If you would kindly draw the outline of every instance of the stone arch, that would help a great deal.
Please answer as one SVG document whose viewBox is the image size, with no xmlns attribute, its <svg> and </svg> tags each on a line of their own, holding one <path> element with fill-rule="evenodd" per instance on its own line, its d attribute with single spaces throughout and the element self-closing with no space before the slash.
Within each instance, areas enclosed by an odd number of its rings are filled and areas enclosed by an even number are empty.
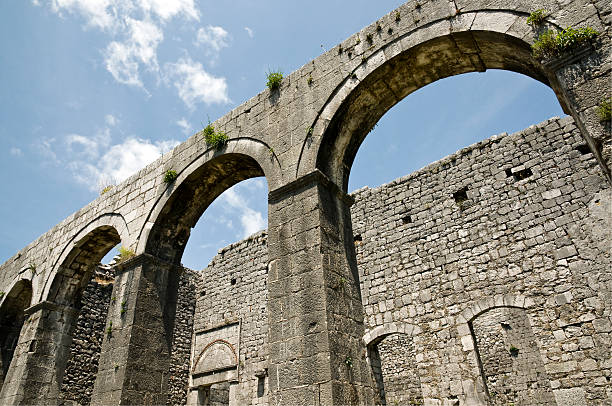
<svg viewBox="0 0 612 406">
<path fill-rule="evenodd" d="M 26 315 L 25 310 L 30 306 L 32 298 L 32 285 L 30 280 L 26 279 L 21 279 L 14 282 L 8 291 L 0 299 L 0 390 L 1 390 L 12 360 L 13 356 Z"/>
<path fill-rule="evenodd" d="M 420 381 L 416 366 L 416 359 L 412 337 L 421 333 L 420 327 L 407 323 L 391 323 L 379 326 L 365 333 L 363 339 L 366 349 L 366 357 L 375 386 L 378 399 L 382 405 L 388 404 L 402 404 L 422 401 L 422 395 Z"/>
<path fill-rule="evenodd" d="M 112 248 L 121 242 L 129 246 L 130 236 L 127 224 L 123 216 L 116 213 L 109 213 L 99 216 L 84 227 L 69 240 L 52 266 L 52 271 L 46 280 L 42 295 L 42 300 L 64 305 L 73 306 L 79 303 L 80 293 L 90 279 L 93 269 L 108 252 Z"/>
<path fill-rule="evenodd" d="M 493 297 L 483 298 L 473 303 L 461 312 L 456 321 L 457 333 L 457 337 L 461 345 L 468 364 L 470 379 L 464 379 L 464 388 L 467 393 L 468 399 L 476 404 L 488 404 L 488 398 L 486 386 L 483 377 L 483 372 L 474 338 L 471 324 L 475 318 L 491 309 L 506 307 L 525 309 L 531 307 L 534 303 L 531 299 L 519 294 L 509 294 Z"/>
<path fill-rule="evenodd" d="M 489 69 L 502 69 L 524 74 L 553 88 L 565 112 L 569 111 L 563 98 L 558 84 L 552 73 L 547 71 L 532 55 L 529 42 L 535 34 L 526 22 L 529 10 L 487 10 L 461 13 L 450 18 L 446 15 L 421 26 L 370 52 L 364 51 L 364 62 L 356 66 L 333 92 L 313 123 L 313 138 L 304 142 L 296 176 L 302 176 L 312 170 L 308 165 L 313 159 L 310 154 L 315 154 L 316 168 L 322 171 L 333 182 L 346 191 L 351 167 L 360 145 L 373 127 L 388 110 L 411 93 L 439 79 L 464 73 L 485 71 Z M 425 15 L 434 3 L 427 3 L 422 5 Z M 433 9 L 431 15 L 440 14 L 439 10 Z M 307 149 L 308 141 L 314 144 Z"/>
<path fill-rule="evenodd" d="M 249 140 L 243 140 L 230 151 L 222 154 L 213 154 L 211 150 L 197 158 L 178 174 L 178 178 L 167 188 L 166 192 L 156 202 L 141 231 L 137 252 L 144 252 L 170 263 L 179 263 L 192 229 L 209 205 L 228 188 L 246 179 L 264 176 L 268 181 L 270 173 L 275 174 L 281 169 L 273 151 L 265 150 L 265 144 Z M 267 158 L 261 157 L 264 153 L 268 153 Z"/>
</svg>

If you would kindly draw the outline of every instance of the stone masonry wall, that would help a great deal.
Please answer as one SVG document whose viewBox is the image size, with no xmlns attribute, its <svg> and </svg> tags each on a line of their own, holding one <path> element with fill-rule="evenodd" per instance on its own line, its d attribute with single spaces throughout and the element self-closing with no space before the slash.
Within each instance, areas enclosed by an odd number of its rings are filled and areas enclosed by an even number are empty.
<svg viewBox="0 0 612 406">
<path fill-rule="evenodd" d="M 382 342 L 383 369 L 399 374 L 407 371 L 392 367 L 406 361 L 404 352 L 415 353 L 416 367 L 414 381 L 420 382 L 420 395 L 411 387 L 402 394 L 399 385 L 393 388 L 393 399 L 409 399 L 415 402 L 453 404 L 460 402 L 462 379 L 470 368 L 465 349 L 471 347 L 458 336 L 459 316 L 484 298 L 526 297 L 519 312 L 524 315 L 519 327 L 529 334 L 518 346 L 520 367 L 512 367 L 514 383 L 539 388 L 542 398 L 553 404 L 604 404 L 612 399 L 610 388 L 611 307 L 612 277 L 610 271 L 610 191 L 592 155 L 585 147 L 571 118 L 553 119 L 515 134 L 497 136 L 471 146 L 410 175 L 375 189 L 364 188 L 353 193 L 356 201 L 351 211 L 367 330 L 408 324 L 417 326 L 406 339 Z M 266 366 L 266 273 L 267 251 L 264 233 L 223 249 L 206 270 L 198 295 L 194 330 L 240 320 L 239 404 L 257 404 L 255 371 Z M 477 337 L 470 337 L 480 351 L 485 383 L 496 381 L 495 393 L 507 393 L 488 361 L 498 346 L 483 338 L 483 309 L 473 311 L 474 319 L 469 321 Z M 523 362 L 528 355 L 531 361 L 541 358 L 541 362 Z M 390 383 L 400 375 L 384 378 Z"/>
<path fill-rule="evenodd" d="M 169 385 L 168 405 L 172 405 L 181 406 L 186 404 L 188 389 L 190 357 L 191 353 L 192 339 L 197 289 L 201 276 L 199 272 L 185 268 L 179 282 L 178 299 L 172 345 Z"/>
<path fill-rule="evenodd" d="M 461 374 L 467 367 L 466 350 L 472 346 L 457 334 L 458 315 L 481 299 L 526 296 L 525 307 L 557 404 L 600 403 L 610 400 L 610 315 L 611 310 L 610 237 L 610 190 L 597 170 L 596 162 L 586 149 L 571 118 L 551 120 L 513 135 L 498 136 L 476 144 L 410 175 L 375 189 L 362 189 L 353 194 L 357 201 L 352 210 L 354 234 L 360 236 L 356 245 L 367 324 L 371 328 L 393 324 L 410 323 L 420 327 L 420 332 L 413 335 L 424 397 L 451 400 L 460 394 Z M 543 379 L 538 385 L 547 386 L 537 366 L 532 364 L 519 372 Z M 474 315 L 487 309 L 473 308 Z"/>
<path fill-rule="evenodd" d="M 549 380 L 545 370 L 537 343 L 525 311 L 518 308 L 501 307 L 490 310 L 478 316 L 472 323 L 475 338 L 479 352 L 480 359 L 492 405 L 506 405 L 511 402 L 526 406 L 531 405 L 555 405 L 554 399 Z"/>
<path fill-rule="evenodd" d="M 239 322 L 239 342 L 236 350 L 238 358 L 238 381 L 235 391 L 231 404 L 242 405 L 250 405 L 267 404 L 267 396 L 268 388 L 266 376 L 268 327 L 267 322 L 267 278 L 268 252 L 265 232 L 260 232 L 245 240 L 223 249 L 202 273 L 202 278 L 197 290 L 197 300 L 194 327 L 195 346 L 192 350 L 192 368 L 196 359 L 212 339 L 199 339 L 210 334 L 216 339 L 232 342 L 229 331 L 235 331 L 229 328 Z M 264 391 L 258 389 L 259 379 L 265 379 Z"/>
<path fill-rule="evenodd" d="M 73 338 L 59 398 L 67 405 L 89 405 L 98 369 L 98 363 L 105 326 L 114 283 L 114 272 L 110 266 L 104 265 L 97 268 L 94 275 L 82 294 L 80 311 L 73 332 Z M 179 282 L 179 291 L 172 347 L 168 400 L 168 404 L 180 406 L 186 403 L 188 384 L 196 289 L 201 275 L 198 272 L 185 268 Z"/>
<path fill-rule="evenodd" d="M 60 397 L 66 405 L 89 405 L 98 368 L 98 364 L 106 321 L 109 306 L 113 289 L 114 273 L 110 267 L 100 266 L 95 271 L 94 275 L 82 294 L 80 311 L 73 332 L 73 338 L 61 388 Z"/>
</svg>

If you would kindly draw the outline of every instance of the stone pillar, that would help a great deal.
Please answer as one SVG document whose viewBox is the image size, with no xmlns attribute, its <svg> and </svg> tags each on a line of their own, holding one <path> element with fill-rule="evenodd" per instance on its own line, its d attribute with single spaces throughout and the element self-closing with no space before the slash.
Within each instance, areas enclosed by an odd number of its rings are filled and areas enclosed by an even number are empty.
<svg viewBox="0 0 612 406">
<path fill-rule="evenodd" d="M 182 268 L 158 259 L 148 254 L 142 254 L 116 266 L 116 276 L 107 321 L 96 380 L 92 397 L 91 405 L 106 405 L 165 404 L 167 400 L 168 380 L 173 330 L 177 299 L 178 283 Z"/>
<path fill-rule="evenodd" d="M 18 343 L 0 395 L 0 405 L 57 404 L 62 380 L 72 340 L 71 331 L 79 311 L 69 306 L 63 306 L 50 302 L 41 302 L 25 310 L 26 319 L 22 328 Z"/>
<path fill-rule="evenodd" d="M 612 148 L 611 125 L 610 121 L 601 121 L 598 113 L 599 105 L 605 100 L 610 100 L 611 95 L 610 84 L 612 80 L 611 71 L 611 53 L 612 49 L 607 38 L 601 38 L 597 46 L 597 50 L 590 44 L 585 45 L 562 56 L 547 61 L 543 64 L 551 76 L 549 78 L 555 91 L 562 99 L 565 112 L 571 114 L 591 150 L 598 161 L 606 178 L 612 184 L 611 168 L 612 164 Z"/>
<path fill-rule="evenodd" d="M 269 253 L 270 261 L 268 277 L 269 373 L 270 404 L 313 405 L 373 404 L 374 392 L 366 361 L 366 348 L 361 339 L 364 333 L 363 314 L 349 208 L 353 199 L 344 193 L 323 174 L 317 170 L 291 183 L 271 192 L 269 196 Z"/>
</svg>

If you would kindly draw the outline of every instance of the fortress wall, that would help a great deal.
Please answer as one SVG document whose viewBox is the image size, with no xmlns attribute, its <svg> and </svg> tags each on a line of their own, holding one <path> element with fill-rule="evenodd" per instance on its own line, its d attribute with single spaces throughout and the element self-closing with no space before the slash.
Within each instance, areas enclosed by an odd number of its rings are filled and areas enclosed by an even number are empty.
<svg viewBox="0 0 612 406">
<path fill-rule="evenodd" d="M 496 404 L 521 391 L 537 404 L 602 403 L 609 398 L 611 330 L 610 217 L 610 191 L 591 153 L 587 153 L 572 118 L 553 119 L 515 134 L 497 136 L 471 146 L 403 178 L 374 189 L 366 188 L 356 191 L 352 212 L 356 251 L 366 318 L 366 339 L 377 352 L 388 404 L 438 399 L 455 403 L 463 378 L 473 367 L 469 349 L 476 345 L 491 400 Z M 239 404 L 258 404 L 256 372 L 266 366 L 266 233 L 262 233 L 223 249 L 204 272 L 198 295 L 194 330 L 199 331 L 215 330 L 214 338 L 223 337 L 223 326 L 239 322 L 239 384 L 230 394 L 240 399 Z M 399 378 L 411 380 L 404 394 L 397 382 Z M 387 336 L 371 337 L 377 331 L 395 332 Z M 415 370 L 408 371 L 396 365 L 412 365 Z M 466 333 L 463 321 L 470 322 Z"/>
</svg>

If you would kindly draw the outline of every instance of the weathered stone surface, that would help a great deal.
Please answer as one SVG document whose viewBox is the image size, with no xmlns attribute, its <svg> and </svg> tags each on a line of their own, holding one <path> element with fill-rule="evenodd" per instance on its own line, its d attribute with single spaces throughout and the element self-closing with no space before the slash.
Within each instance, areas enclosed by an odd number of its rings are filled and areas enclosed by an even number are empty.
<svg viewBox="0 0 612 406">
<path fill-rule="evenodd" d="M 542 359 L 556 397 L 573 382 L 595 382 L 584 389 L 587 401 L 602 400 L 608 373 L 610 309 L 610 269 L 609 206 L 611 125 L 597 121 L 596 107 L 610 90 L 612 5 L 603 1 L 432 1 L 408 2 L 285 78 L 278 92 L 263 91 L 212 124 L 228 133 L 229 143 L 219 152 L 208 147 L 199 133 L 48 231 L 0 266 L 0 290 L 6 292 L 20 280 L 31 280 L 33 317 L 25 321 L 0 397 L 2 404 L 45 403 L 58 397 L 73 327 L 72 311 L 101 257 L 119 242 L 139 256 L 147 255 L 177 267 L 190 231 L 206 208 L 220 193 L 241 180 L 264 175 L 269 187 L 268 349 L 272 363 L 268 366 L 269 402 L 342 404 L 371 401 L 375 388 L 365 361 L 364 330 L 406 320 L 422 329 L 413 339 L 417 356 L 427 354 L 419 368 L 424 402 L 481 404 L 485 390 L 473 337 L 465 333 L 473 319 L 486 309 L 508 305 L 526 309 L 535 335 L 556 330 L 556 335 L 541 339 L 548 349 L 552 338 L 566 335 L 561 350 L 545 350 Z M 352 210 L 352 226 L 349 211 L 351 200 L 345 195 L 350 169 L 362 140 L 386 111 L 409 94 L 440 78 L 487 69 L 504 69 L 526 74 L 552 87 L 571 120 L 554 120 L 525 132 L 521 138 L 499 137 L 470 149 L 470 157 L 459 155 L 376 191 L 360 190 L 354 197 L 361 201 L 388 193 L 382 204 L 371 202 L 372 209 L 388 206 L 390 211 Z M 175 309 L 178 283 L 166 284 L 167 271 L 148 271 L 151 275 L 121 280 L 122 286 L 135 286 L 126 311 L 135 322 L 109 349 L 111 359 L 119 359 L 118 373 L 102 356 L 98 378 L 108 390 L 107 403 L 167 402 L 174 316 L 163 309 Z M 590 26 L 601 32 L 591 47 L 570 50 L 555 61 L 536 61 L 529 49 L 538 32 L 525 22 L 535 7 L 551 11 L 545 26 Z M 163 172 L 173 168 L 179 177 L 170 184 L 163 183 Z M 451 376 L 440 371 L 447 359 L 459 371 Z M 396 283 L 387 289 L 376 281 L 398 274 Z M 230 382 L 228 399 L 238 399 L 242 389 Z M 357 261 L 373 265 L 358 278 Z M 362 246 L 353 247 L 353 229 L 362 239 Z M 133 318 L 134 308 L 148 309 Z M 484 163 L 493 154 L 501 161 Z M 541 143 L 544 132 L 554 139 Z M 395 229 L 409 231 L 398 238 Z M 107 321 L 119 322 L 115 313 Z"/>
</svg>

